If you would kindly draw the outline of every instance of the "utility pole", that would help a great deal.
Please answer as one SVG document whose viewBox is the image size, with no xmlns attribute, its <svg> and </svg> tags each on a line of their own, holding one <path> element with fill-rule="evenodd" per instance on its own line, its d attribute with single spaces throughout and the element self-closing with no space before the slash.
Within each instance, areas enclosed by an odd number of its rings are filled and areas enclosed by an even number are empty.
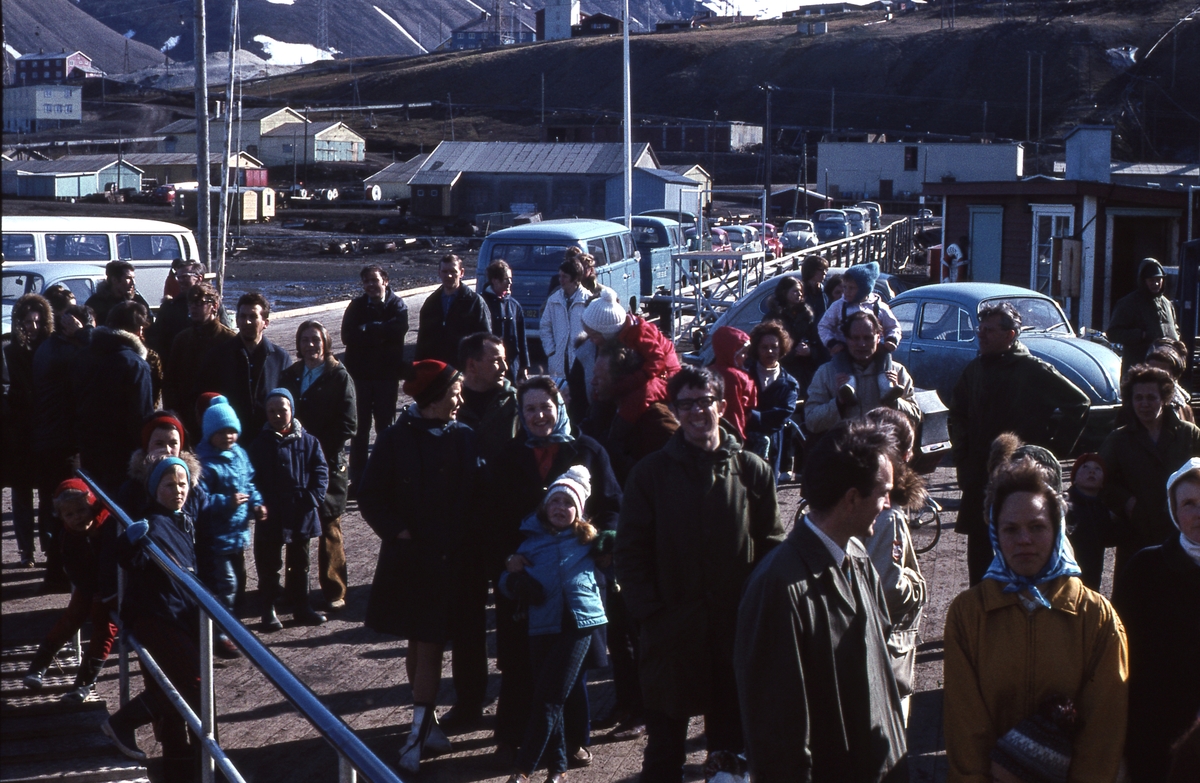
<svg viewBox="0 0 1200 783">
<path fill-rule="evenodd" d="M 765 155 L 765 184 L 767 195 L 766 211 L 770 210 L 771 189 L 773 181 L 772 157 L 773 147 L 772 102 L 772 93 L 779 88 L 770 82 L 765 82 L 759 86 L 766 94 L 766 118 L 763 151 Z M 763 219 L 764 225 L 768 220 L 768 216 L 764 214 Z"/>
<path fill-rule="evenodd" d="M 624 0 L 623 33 L 623 103 L 624 125 L 623 139 L 624 155 L 624 206 L 625 224 L 628 230 L 632 228 L 633 181 L 632 172 L 632 130 L 630 58 L 629 27 L 629 0 Z"/>
<path fill-rule="evenodd" d="M 197 124 L 197 236 L 200 254 L 200 262 L 211 272 L 211 264 L 210 170 L 208 161 L 209 147 L 209 126 L 207 106 L 208 88 L 207 84 L 206 27 L 205 0 L 195 0 L 194 33 L 195 68 L 195 84 L 194 99 Z"/>
<path fill-rule="evenodd" d="M 1031 85 L 1032 63 L 1032 53 L 1027 50 L 1027 97 L 1026 108 L 1025 138 L 1028 142 L 1031 137 Z"/>
<path fill-rule="evenodd" d="M 1037 169 L 1035 173 L 1040 174 L 1040 143 L 1043 136 L 1043 116 L 1044 94 L 1044 53 L 1039 53 L 1039 101 L 1037 131 L 1037 143 L 1035 148 L 1037 155 L 1036 165 Z"/>
<path fill-rule="evenodd" d="M 455 141 L 454 122 L 453 106 L 452 101 L 451 93 L 447 92 L 447 101 L 449 114 L 451 135 L 452 142 Z"/>
<path fill-rule="evenodd" d="M 830 133 L 833 134 L 835 127 L 835 111 L 836 91 L 836 87 L 831 87 L 831 96 L 830 119 Z"/>
</svg>

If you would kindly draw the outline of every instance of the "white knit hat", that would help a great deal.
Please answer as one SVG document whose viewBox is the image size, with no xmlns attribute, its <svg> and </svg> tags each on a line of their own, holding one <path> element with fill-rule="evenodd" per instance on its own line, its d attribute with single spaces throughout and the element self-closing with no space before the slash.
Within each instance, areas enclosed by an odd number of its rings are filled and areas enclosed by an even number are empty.
<svg viewBox="0 0 1200 783">
<path fill-rule="evenodd" d="M 546 500 L 557 493 L 565 493 L 575 505 L 577 517 L 581 520 L 584 516 L 584 507 L 591 493 L 591 475 L 587 467 L 580 465 L 572 467 L 552 483 L 546 495 Z"/>
<path fill-rule="evenodd" d="M 602 286 L 599 294 L 587 304 L 582 317 L 583 324 L 607 338 L 615 337 L 625 323 L 627 314 L 625 308 L 620 304 L 618 294 L 611 288 Z"/>
</svg>

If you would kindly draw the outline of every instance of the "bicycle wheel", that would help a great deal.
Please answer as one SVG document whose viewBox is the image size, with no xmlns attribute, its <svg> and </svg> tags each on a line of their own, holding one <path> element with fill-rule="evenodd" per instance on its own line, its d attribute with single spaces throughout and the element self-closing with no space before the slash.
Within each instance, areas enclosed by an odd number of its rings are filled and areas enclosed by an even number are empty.
<svg viewBox="0 0 1200 783">
<path fill-rule="evenodd" d="M 925 506 L 920 510 L 912 515 L 909 521 L 910 531 L 913 539 L 914 551 L 918 554 L 923 554 L 928 552 L 936 546 L 940 539 L 942 528 L 940 514 L 941 506 L 930 497 Z"/>
</svg>

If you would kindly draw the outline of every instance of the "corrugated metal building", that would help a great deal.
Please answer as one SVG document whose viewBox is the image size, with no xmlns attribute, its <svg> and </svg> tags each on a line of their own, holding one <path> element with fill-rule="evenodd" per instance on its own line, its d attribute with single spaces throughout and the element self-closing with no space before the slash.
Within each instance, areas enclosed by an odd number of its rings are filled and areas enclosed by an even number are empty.
<svg viewBox="0 0 1200 783">
<path fill-rule="evenodd" d="M 110 184 L 115 184 L 117 189 L 132 188 L 140 189 L 143 171 L 127 161 L 119 161 L 112 155 L 70 156 L 51 161 L 2 161 L 3 195 L 36 198 L 78 198 L 105 191 Z"/>
<path fill-rule="evenodd" d="M 407 199 L 411 198 L 411 189 L 408 182 L 430 155 L 426 153 L 418 155 L 407 161 L 398 161 L 393 163 L 376 173 L 364 179 L 364 186 L 369 189 L 373 186 L 380 186 L 382 200 Z"/>
<path fill-rule="evenodd" d="M 244 150 L 254 157 L 259 158 L 258 148 L 263 134 L 288 123 L 304 123 L 306 118 L 291 108 L 269 108 L 247 108 L 235 113 L 232 137 L 237 142 L 234 146 Z M 196 119 L 183 119 L 171 123 L 157 130 L 155 134 L 167 136 L 159 145 L 160 152 L 196 152 Z M 224 151 L 224 117 L 210 118 L 209 139 L 209 148 L 212 153 Z"/>
<path fill-rule="evenodd" d="M 441 142 L 410 179 L 413 215 L 442 217 L 458 216 L 471 217 L 480 213 L 513 211 L 512 204 L 521 205 L 521 212 L 531 205 L 546 218 L 572 216 L 604 219 L 608 214 L 608 180 L 623 170 L 623 149 L 621 144 L 569 144 L 502 142 Z M 634 168 L 658 168 L 658 161 L 648 144 L 635 144 L 633 150 Z"/>
</svg>

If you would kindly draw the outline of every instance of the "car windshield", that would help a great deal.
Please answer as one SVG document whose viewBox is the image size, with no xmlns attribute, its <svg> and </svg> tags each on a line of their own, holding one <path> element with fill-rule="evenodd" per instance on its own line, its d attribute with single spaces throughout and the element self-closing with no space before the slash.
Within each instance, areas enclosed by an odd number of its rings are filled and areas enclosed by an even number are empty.
<svg viewBox="0 0 1200 783">
<path fill-rule="evenodd" d="M 567 249 L 567 245 L 515 244 L 498 244 L 493 247 L 488 263 L 499 260 L 505 260 L 512 269 L 532 269 L 548 271 L 556 271 L 558 267 L 563 261 Z"/>
<path fill-rule="evenodd" d="M 1070 335 L 1074 333 L 1069 323 L 1064 320 L 1061 312 L 1054 302 L 1043 299 L 1030 297 L 1026 298 L 1014 297 L 1001 300 L 993 300 L 984 304 L 991 304 L 1003 302 L 1010 304 L 1017 310 L 1021 317 L 1022 325 L 1021 332 L 1045 332 L 1058 333 Z"/>
</svg>

